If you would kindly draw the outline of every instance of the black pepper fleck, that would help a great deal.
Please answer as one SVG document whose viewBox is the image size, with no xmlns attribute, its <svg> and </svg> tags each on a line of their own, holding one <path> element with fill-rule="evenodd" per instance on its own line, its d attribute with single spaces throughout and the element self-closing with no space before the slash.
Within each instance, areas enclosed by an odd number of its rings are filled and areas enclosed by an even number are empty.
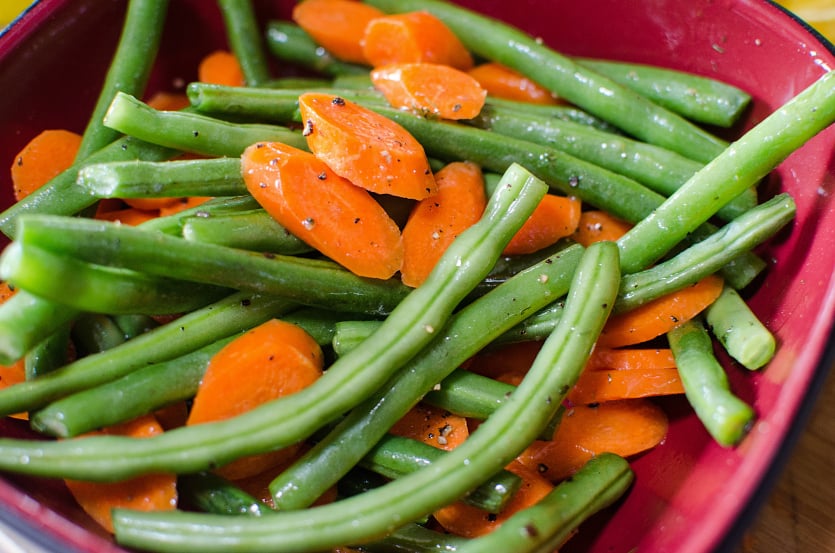
<svg viewBox="0 0 835 553">
<path fill-rule="evenodd" d="M 344 101 L 346 100 L 338 96 L 333 98 L 332 103 L 333 105 L 344 106 L 346 102 Z"/>
</svg>

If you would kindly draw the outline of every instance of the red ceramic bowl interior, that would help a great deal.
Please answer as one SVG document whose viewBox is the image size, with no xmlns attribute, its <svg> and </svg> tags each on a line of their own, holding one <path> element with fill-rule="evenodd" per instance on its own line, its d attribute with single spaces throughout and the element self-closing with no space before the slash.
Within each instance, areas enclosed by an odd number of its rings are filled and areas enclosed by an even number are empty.
<svg viewBox="0 0 835 553">
<path fill-rule="evenodd" d="M 764 370 L 752 374 L 726 362 L 734 390 L 755 406 L 759 419 L 748 438 L 737 449 L 724 449 L 713 443 L 682 399 L 664 402 L 672 420 L 669 435 L 664 444 L 633 462 L 638 478 L 625 500 L 588 523 L 565 550 L 601 553 L 631 551 L 693 553 L 727 550 L 735 546 L 785 460 L 833 357 L 831 342 L 835 285 L 832 275 L 835 264 L 835 206 L 831 196 L 835 178 L 835 128 L 830 128 L 787 159 L 763 185 L 764 195 L 781 189 L 792 193 L 798 205 L 796 222 L 762 253 L 774 261 L 749 303 L 776 334 L 780 348 L 773 362 Z M 470 0 L 464 3 L 520 26 L 565 53 L 651 63 L 720 78 L 751 92 L 756 102 L 735 134 L 751 126 L 835 65 L 833 47 L 776 6 L 763 0 L 587 0 L 581 3 L 568 0 Z M 120 29 L 124 0 L 41 0 L 0 37 L 0 163 L 9 163 L 26 141 L 46 127 L 83 130 Z M 93 552 L 120 551 L 74 504 L 60 482 L 8 475 L 0 481 L 0 513 L 6 522 L 51 550 Z M 161 53 L 150 87 L 172 89 L 194 79 L 196 63 L 207 52 L 224 45 L 223 28 L 213 2 L 198 0 L 173 1 Z M 291 2 L 260 2 L 259 7 L 267 17 L 287 14 Z M 0 431 L 9 436 L 29 436 L 26 427 L 6 420 Z M 0 171 L 2 206 L 11 198 L 8 170 Z"/>
</svg>

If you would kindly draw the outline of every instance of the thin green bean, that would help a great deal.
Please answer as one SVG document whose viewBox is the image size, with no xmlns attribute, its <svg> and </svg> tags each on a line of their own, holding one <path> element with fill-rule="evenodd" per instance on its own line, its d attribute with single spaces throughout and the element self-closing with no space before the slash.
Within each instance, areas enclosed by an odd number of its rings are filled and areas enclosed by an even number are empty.
<svg viewBox="0 0 835 553">
<path fill-rule="evenodd" d="M 271 252 L 286 255 L 295 255 L 310 252 L 314 249 L 291 233 L 262 209 L 257 209 L 209 217 L 189 217 L 183 221 L 182 234 L 185 239 L 253 251 Z"/>
<path fill-rule="evenodd" d="M 266 40 L 268 51 L 277 59 L 296 64 L 321 74 L 333 77 L 340 75 L 368 75 L 369 68 L 361 65 L 349 63 L 339 60 L 315 43 L 308 33 L 292 22 L 276 20 L 268 22 L 266 30 Z"/>
<path fill-rule="evenodd" d="M 0 363 L 9 365 L 24 357 L 31 350 L 77 317 L 81 312 L 71 307 L 47 300 L 23 290 L 19 290 L 0 306 Z"/>
<path fill-rule="evenodd" d="M 227 38 L 232 51 L 241 67 L 245 81 L 250 86 L 261 86 L 269 82 L 271 77 L 264 44 L 262 42 L 262 33 L 256 18 L 254 7 L 251 0 L 217 0 L 226 28 Z"/>
</svg>

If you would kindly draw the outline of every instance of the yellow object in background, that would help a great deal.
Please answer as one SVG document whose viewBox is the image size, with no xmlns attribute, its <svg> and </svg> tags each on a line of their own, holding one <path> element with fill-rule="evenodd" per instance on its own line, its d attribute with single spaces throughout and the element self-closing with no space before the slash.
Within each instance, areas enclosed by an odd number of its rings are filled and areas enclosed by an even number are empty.
<svg viewBox="0 0 835 553">
<path fill-rule="evenodd" d="M 0 0 L 0 28 L 4 27 L 14 19 L 21 12 L 32 3 L 32 0 Z"/>
<path fill-rule="evenodd" d="M 831 41 L 835 42 L 835 0 L 778 0 L 781 5 L 795 13 L 799 17 L 804 20 L 811 26 L 817 30 Z"/>
</svg>

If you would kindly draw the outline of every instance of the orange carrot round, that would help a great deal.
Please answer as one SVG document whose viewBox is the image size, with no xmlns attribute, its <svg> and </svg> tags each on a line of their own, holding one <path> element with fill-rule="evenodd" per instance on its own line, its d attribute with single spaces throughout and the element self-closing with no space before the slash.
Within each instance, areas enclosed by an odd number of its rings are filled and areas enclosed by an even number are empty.
<svg viewBox="0 0 835 553">
<path fill-rule="evenodd" d="M 428 405 L 418 404 L 390 428 L 390 433 L 395 435 L 414 439 L 442 450 L 451 450 L 465 441 L 469 434 L 467 420 L 463 417 L 448 412 L 443 409 Z"/>
<path fill-rule="evenodd" d="M 36 190 L 73 164 L 81 142 L 81 135 L 67 130 L 59 129 L 49 129 L 42 132 L 29 141 L 15 157 L 11 167 L 11 176 L 15 198 L 19 201 Z"/>
<path fill-rule="evenodd" d="M 200 82 L 227 86 L 244 86 L 245 82 L 245 78 L 241 66 L 234 54 L 228 51 L 222 50 L 216 50 L 206 55 L 200 62 L 198 66 L 198 79 Z"/>
<path fill-rule="evenodd" d="M 374 19 L 385 15 L 381 11 L 367 4 L 350 0 L 306 0 L 295 5 L 291 19 L 312 37 L 314 41 L 335 57 L 344 61 L 362 64 L 367 63 L 362 43 L 367 25 Z"/>
<path fill-rule="evenodd" d="M 710 275 L 697 283 L 652 301 L 630 311 L 610 316 L 597 342 L 600 347 L 618 347 L 643 343 L 664 334 L 676 326 L 693 318 L 713 303 L 722 291 L 724 281 L 718 276 Z"/>
<path fill-rule="evenodd" d="M 322 374 L 324 359 L 318 343 L 300 327 L 283 321 L 273 319 L 264 323 L 233 340 L 212 357 L 196 394 L 186 424 L 191 425 L 228 419 L 253 409 L 266 402 L 298 392 L 315 382 Z M 226 478 L 235 479 L 251 476 L 297 455 L 301 444 L 296 444 L 277 451 L 242 458 L 220 468 L 218 472 Z"/>
<path fill-rule="evenodd" d="M 356 186 L 334 173 L 327 165 L 312 154 L 283 144 L 261 143 L 249 147 L 242 156 L 242 170 L 247 188 L 268 213 L 292 233 L 336 262 L 358 275 L 383 279 L 391 277 L 402 266 L 403 250 L 400 230 L 377 201 L 365 190 Z"/>
<path fill-rule="evenodd" d="M 124 508 L 145 511 L 159 511 L 176 509 L 177 503 L 176 476 L 172 474 L 149 474 L 123 481 L 107 483 L 72 480 L 65 480 L 66 485 L 80 506 L 98 523 L 109 532 L 113 532 L 111 512 L 115 508 Z M 75 439 L 81 439 L 90 435 L 115 435 L 142 438 L 154 436 L 163 432 L 162 428 L 152 415 L 145 415 L 131 421 L 86 434 Z"/>
<path fill-rule="evenodd" d="M 487 93 L 475 79 L 466 73 L 446 65 L 430 63 L 402 63 L 375 68 L 371 73 L 372 82 L 393 107 L 415 110 L 427 115 L 453 120 L 472 119 L 480 113 Z"/>
<path fill-rule="evenodd" d="M 474 538 L 488 534 L 498 527 L 511 516 L 525 508 L 533 506 L 553 490 L 553 484 L 535 471 L 525 465 L 514 461 L 506 469 L 522 478 L 522 483 L 499 514 L 492 514 L 478 508 L 459 501 L 442 508 L 433 513 L 434 518 L 446 531 L 463 537 Z"/>
<path fill-rule="evenodd" d="M 567 396 L 568 400 L 576 404 L 593 404 L 617 400 L 684 394 L 684 389 L 677 369 L 674 367 L 658 369 L 631 369 L 586 370 L 581 374 L 574 386 Z"/>
<path fill-rule="evenodd" d="M 600 241 L 616 241 L 628 231 L 632 225 L 626 222 L 616 218 L 603 211 L 595 210 L 589 210 L 581 213 L 578 226 L 572 237 L 577 242 L 586 247 L 592 243 Z"/>
<path fill-rule="evenodd" d="M 419 200 L 437 193 L 437 186 L 423 147 L 409 132 L 393 121 L 353 102 L 326 93 L 304 93 L 299 98 L 300 111 L 304 124 L 307 143 L 311 151 L 337 174 L 354 184 L 373 192 Z"/>
<path fill-rule="evenodd" d="M 576 198 L 546 194 L 525 223 L 513 237 L 504 250 L 504 255 L 514 255 L 532 253 L 556 243 L 559 239 L 572 235 L 576 230 L 580 221 L 581 207 L 581 201 Z"/>
<path fill-rule="evenodd" d="M 472 68 L 474 64 L 472 55 L 449 27 L 434 15 L 425 11 L 414 11 L 405 13 L 386 15 L 373 19 L 367 24 L 362 41 L 364 57 L 374 68 L 399 63 L 416 63 L 423 62 L 447 65 L 466 71 Z"/>
<path fill-rule="evenodd" d="M 401 269 L 401 279 L 407 286 L 418 287 L 427 277 L 451 243 L 458 235 L 479 220 L 483 213 L 486 205 L 486 198 L 483 175 L 479 166 L 469 162 L 452 162 L 435 174 L 438 193 L 417 203 L 412 210 L 402 232 L 403 244 L 403 261 Z"/>
<path fill-rule="evenodd" d="M 496 62 L 487 62 L 472 68 L 468 73 L 477 80 L 490 96 L 512 100 L 545 105 L 553 105 L 558 103 L 557 99 L 548 90 L 516 71 Z"/>
<path fill-rule="evenodd" d="M 648 400 L 633 399 L 603 403 L 593 407 L 579 405 L 569 409 L 564 415 L 553 439 L 549 441 L 535 441 L 516 460 L 553 482 L 566 478 L 578 470 L 591 458 L 603 452 L 615 453 L 624 457 L 632 456 L 655 447 L 665 438 L 668 427 L 668 419 L 663 409 Z"/>
</svg>

